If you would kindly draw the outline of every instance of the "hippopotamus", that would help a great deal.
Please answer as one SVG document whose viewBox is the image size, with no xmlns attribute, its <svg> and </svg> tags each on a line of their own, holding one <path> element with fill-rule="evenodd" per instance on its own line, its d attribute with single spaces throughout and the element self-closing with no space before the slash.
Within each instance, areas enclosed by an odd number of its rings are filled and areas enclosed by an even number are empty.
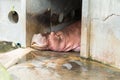
<svg viewBox="0 0 120 80">
<path fill-rule="evenodd" d="M 80 43 L 81 25 L 80 21 L 77 21 L 73 23 L 66 27 L 61 30 L 54 32 L 56 31 L 53 31 L 49 33 L 44 34 L 38 33 L 40 34 L 34 34 L 32 39 L 31 46 L 31 47 L 41 50 L 46 50 L 61 51 L 66 51 L 64 52 L 68 51 L 72 51 L 70 50 L 76 51 L 80 51 Z"/>
</svg>

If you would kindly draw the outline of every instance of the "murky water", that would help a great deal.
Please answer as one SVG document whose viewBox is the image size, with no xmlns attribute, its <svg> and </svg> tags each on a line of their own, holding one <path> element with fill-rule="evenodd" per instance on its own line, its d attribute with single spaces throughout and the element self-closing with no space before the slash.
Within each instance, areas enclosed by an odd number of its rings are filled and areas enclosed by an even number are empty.
<svg viewBox="0 0 120 80">
<path fill-rule="evenodd" d="M 79 57 L 79 53 L 69 52 L 65 53 L 61 52 L 41 51 L 34 51 L 36 52 L 32 52 L 25 58 L 27 58 L 26 61 L 25 61 L 13 66 L 10 68 L 8 70 L 14 79 L 15 80 L 120 80 L 120 70 L 110 67 L 107 66 L 96 62 L 86 60 Z"/>
<path fill-rule="evenodd" d="M 10 51 L 15 49 L 19 47 L 15 44 L 16 43 L 4 41 L 0 41 L 0 53 L 2 53 Z"/>
</svg>

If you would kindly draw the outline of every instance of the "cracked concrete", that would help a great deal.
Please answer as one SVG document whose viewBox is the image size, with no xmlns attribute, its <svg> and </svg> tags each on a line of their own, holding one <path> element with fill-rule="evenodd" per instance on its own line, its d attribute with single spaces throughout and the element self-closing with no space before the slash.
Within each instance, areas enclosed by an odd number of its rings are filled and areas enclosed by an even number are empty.
<svg viewBox="0 0 120 80">
<path fill-rule="evenodd" d="M 105 18 L 102 20 L 105 21 L 111 17 L 114 16 L 120 16 L 120 15 L 116 14 L 111 14 L 109 15 Z"/>
<path fill-rule="evenodd" d="M 120 51 L 119 47 L 120 49 L 120 4 L 119 6 L 120 1 L 116 0 L 103 0 L 105 1 L 97 0 L 90 0 L 92 1 L 83 0 L 83 11 L 82 15 L 83 19 L 82 24 L 81 46 L 82 50 L 84 50 L 81 56 L 84 57 L 88 58 L 89 53 L 90 55 L 89 57 L 93 59 L 112 66 L 116 67 L 120 69 Z M 89 14 L 89 18 L 88 16 Z M 90 48 L 89 46 L 90 44 Z M 88 29 L 85 29 L 86 28 Z"/>
</svg>

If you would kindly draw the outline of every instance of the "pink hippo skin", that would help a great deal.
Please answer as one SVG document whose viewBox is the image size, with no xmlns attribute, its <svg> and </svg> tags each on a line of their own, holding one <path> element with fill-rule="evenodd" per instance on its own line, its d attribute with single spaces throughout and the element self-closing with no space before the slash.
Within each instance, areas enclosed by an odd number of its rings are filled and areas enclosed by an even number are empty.
<svg viewBox="0 0 120 80">
<path fill-rule="evenodd" d="M 78 21 L 68 26 L 61 30 L 56 32 L 52 32 L 48 34 L 35 34 L 32 39 L 31 46 L 31 47 L 41 50 L 46 50 L 61 51 L 69 51 L 71 50 L 76 51 L 80 51 L 80 41 L 81 27 L 80 29 L 81 25 L 80 21 Z"/>
</svg>

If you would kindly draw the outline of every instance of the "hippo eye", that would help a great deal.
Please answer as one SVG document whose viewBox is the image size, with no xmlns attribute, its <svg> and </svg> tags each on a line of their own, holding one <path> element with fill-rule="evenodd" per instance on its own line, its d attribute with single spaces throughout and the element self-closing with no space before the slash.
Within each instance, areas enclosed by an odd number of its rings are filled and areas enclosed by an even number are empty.
<svg viewBox="0 0 120 80">
<path fill-rule="evenodd" d="M 62 36 L 58 35 L 58 38 L 59 42 L 62 41 Z"/>
<path fill-rule="evenodd" d="M 58 40 L 61 40 L 61 38 L 62 37 L 58 36 Z"/>
<path fill-rule="evenodd" d="M 60 34 L 55 34 L 56 39 L 60 42 L 62 41 L 62 35 Z"/>
</svg>

